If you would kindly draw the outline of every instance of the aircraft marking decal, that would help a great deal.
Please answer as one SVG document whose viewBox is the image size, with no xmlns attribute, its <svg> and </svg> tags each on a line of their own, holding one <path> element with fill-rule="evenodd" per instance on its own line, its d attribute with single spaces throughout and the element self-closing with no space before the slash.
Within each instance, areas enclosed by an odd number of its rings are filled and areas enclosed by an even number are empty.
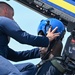
<svg viewBox="0 0 75 75">
<path fill-rule="evenodd" d="M 60 10 L 67 13 L 68 14 L 74 17 L 75 17 L 75 0 L 42 0 L 45 2 L 50 5 L 51 5 Z"/>
<path fill-rule="evenodd" d="M 71 2 L 74 0 L 48 0 L 48 1 L 53 3 L 61 7 L 66 9 L 67 10 L 71 11 L 71 12 L 75 13 L 75 7 Z"/>
</svg>

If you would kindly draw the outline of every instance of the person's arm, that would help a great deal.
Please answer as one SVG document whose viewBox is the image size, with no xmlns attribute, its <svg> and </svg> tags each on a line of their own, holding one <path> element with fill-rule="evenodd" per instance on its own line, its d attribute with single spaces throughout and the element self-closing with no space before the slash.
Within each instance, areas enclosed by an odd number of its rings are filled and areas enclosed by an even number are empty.
<svg viewBox="0 0 75 75">
<path fill-rule="evenodd" d="M 3 32 L 4 33 L 8 35 L 6 36 L 9 36 L 13 38 L 19 42 L 23 44 L 26 44 L 34 46 L 38 46 L 43 47 L 41 46 L 47 47 L 49 44 L 49 39 L 47 37 L 35 36 L 30 34 L 25 31 L 24 31 L 20 28 L 16 22 L 8 18 L 4 17 L 0 17 L 0 27 Z"/>
<path fill-rule="evenodd" d="M 39 48 L 35 48 L 31 50 L 21 51 L 18 52 L 13 50 L 9 48 L 8 47 L 8 52 L 7 59 L 17 62 L 18 61 L 26 60 L 36 58 L 40 58 Z"/>
</svg>

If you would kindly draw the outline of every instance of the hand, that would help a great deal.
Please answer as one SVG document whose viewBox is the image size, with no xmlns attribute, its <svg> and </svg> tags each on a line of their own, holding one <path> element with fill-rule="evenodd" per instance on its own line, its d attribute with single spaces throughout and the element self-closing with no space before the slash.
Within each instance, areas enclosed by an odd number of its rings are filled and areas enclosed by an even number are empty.
<svg viewBox="0 0 75 75">
<path fill-rule="evenodd" d="M 47 36 L 51 42 L 53 40 L 61 34 L 59 33 L 55 33 L 55 31 L 59 28 L 57 27 L 51 31 L 51 27 L 50 27 L 47 33 L 47 34 L 46 38 Z"/>
</svg>

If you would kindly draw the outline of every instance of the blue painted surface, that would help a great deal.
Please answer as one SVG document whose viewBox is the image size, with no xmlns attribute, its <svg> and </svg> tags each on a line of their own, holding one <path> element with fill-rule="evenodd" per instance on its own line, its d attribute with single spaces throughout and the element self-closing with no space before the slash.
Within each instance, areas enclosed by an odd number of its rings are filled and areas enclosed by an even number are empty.
<svg viewBox="0 0 75 75">
<path fill-rule="evenodd" d="M 63 0 L 65 1 L 75 6 L 75 0 Z"/>
</svg>

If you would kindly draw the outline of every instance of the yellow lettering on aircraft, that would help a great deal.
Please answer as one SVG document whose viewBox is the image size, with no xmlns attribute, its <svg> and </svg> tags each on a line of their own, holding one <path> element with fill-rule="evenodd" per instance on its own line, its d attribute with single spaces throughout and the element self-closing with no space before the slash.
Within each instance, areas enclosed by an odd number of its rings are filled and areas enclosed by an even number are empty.
<svg viewBox="0 0 75 75">
<path fill-rule="evenodd" d="M 73 13 L 75 13 L 75 6 L 74 5 L 69 3 L 70 2 L 66 2 L 66 0 L 48 0 L 49 2 L 53 2 L 52 3 L 57 5 Z"/>
</svg>

